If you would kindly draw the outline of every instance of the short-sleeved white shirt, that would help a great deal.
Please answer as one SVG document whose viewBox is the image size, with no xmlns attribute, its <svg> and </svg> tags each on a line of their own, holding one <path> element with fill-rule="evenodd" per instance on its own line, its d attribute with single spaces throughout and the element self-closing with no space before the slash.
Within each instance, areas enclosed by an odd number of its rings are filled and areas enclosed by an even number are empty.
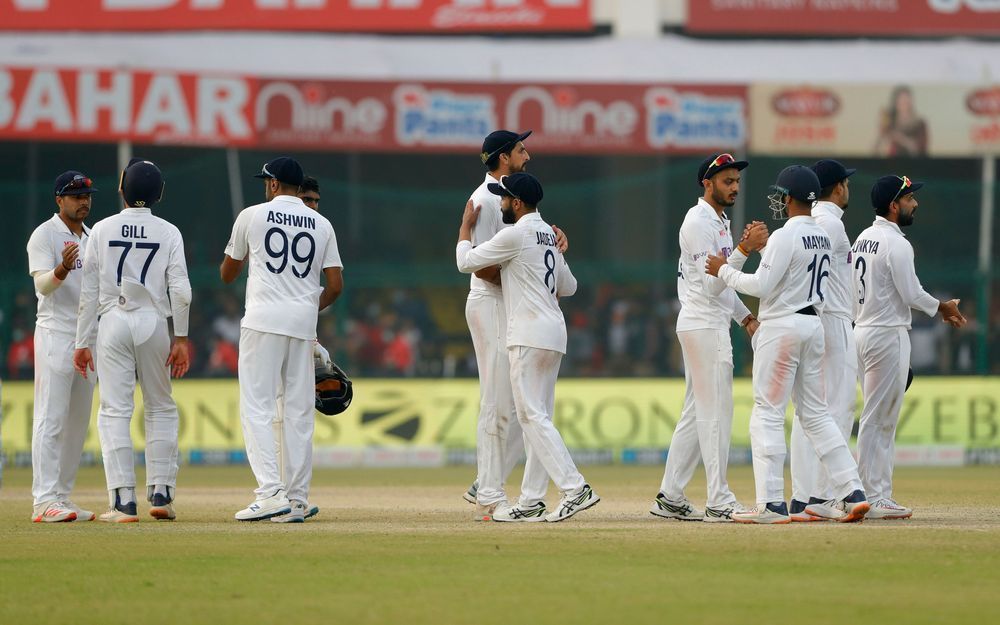
<svg viewBox="0 0 1000 625">
<path fill-rule="evenodd" d="M 249 260 L 249 274 L 246 291 L 246 311 L 240 327 L 307 340 L 315 339 L 320 297 L 322 290 L 320 277 L 325 268 L 342 267 L 333 225 L 318 212 L 308 207 L 297 197 L 280 195 L 268 202 L 245 208 L 237 218 L 225 254 L 236 260 Z"/>
<path fill-rule="evenodd" d="M 34 230 L 27 244 L 29 274 L 50 271 L 63 262 L 62 251 L 68 244 L 77 243 L 80 247 L 75 269 L 70 271 L 61 285 L 54 291 L 46 295 L 36 292 L 36 296 L 38 300 L 36 326 L 70 335 L 75 335 L 77 326 L 77 314 L 80 296 L 83 261 L 89 240 L 90 229 L 84 227 L 82 237 L 77 237 L 56 213 L 53 217 L 40 225 Z"/>
</svg>

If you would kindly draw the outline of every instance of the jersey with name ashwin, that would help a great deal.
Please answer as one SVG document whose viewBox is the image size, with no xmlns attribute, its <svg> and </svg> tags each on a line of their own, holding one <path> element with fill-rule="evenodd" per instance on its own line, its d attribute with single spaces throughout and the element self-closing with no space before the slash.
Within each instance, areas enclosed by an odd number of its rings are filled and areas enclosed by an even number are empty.
<svg viewBox="0 0 1000 625">
<path fill-rule="evenodd" d="M 733 290 L 720 279 L 705 273 L 705 261 L 709 254 L 726 256 L 730 265 L 740 271 L 747 257 L 734 248 L 729 219 L 720 216 L 703 198 L 699 198 L 698 203 L 688 211 L 680 229 L 679 239 L 681 254 L 678 266 L 678 296 L 682 306 L 677 321 L 677 331 L 712 329 L 727 330 L 732 320 L 741 322 L 750 312 Z"/>
<path fill-rule="evenodd" d="M 91 336 L 99 314 L 104 314 L 116 305 L 132 308 L 154 310 L 164 317 L 173 317 L 175 336 L 187 336 L 190 287 L 181 233 L 174 225 L 152 214 L 149 208 L 128 207 L 117 214 L 98 222 L 93 228 L 84 261 L 77 332 L 77 347 L 90 347 L 87 337 Z"/>
<path fill-rule="evenodd" d="M 510 226 L 502 222 L 501 197 L 490 192 L 486 185 L 499 182 L 487 172 L 484 182 L 472 193 L 471 198 L 474 206 L 481 206 L 480 214 L 472 231 L 472 245 L 477 246 L 489 241 L 501 230 Z M 502 297 L 502 287 L 472 275 L 470 279 L 470 296 L 476 296 L 489 295 L 497 297 Z"/>
<path fill-rule="evenodd" d="M 490 240 L 474 248 L 470 241 L 460 241 L 456 248 L 456 262 L 460 271 L 470 273 L 489 266 L 500 265 L 504 276 L 503 296 L 507 317 L 507 347 L 524 346 L 566 353 L 567 336 L 564 318 L 558 303 L 558 297 L 575 294 L 577 282 L 563 256 L 556 246 L 556 238 L 552 229 L 537 212 L 524 214 L 512 227 L 503 229 Z"/>
<path fill-rule="evenodd" d="M 82 267 L 86 249 L 89 242 L 89 229 L 84 227 L 82 236 L 78 237 L 66 225 L 57 213 L 50 219 L 38 226 L 33 232 L 27 244 L 28 262 L 28 270 L 30 275 L 40 272 L 48 272 L 63 263 L 62 251 L 67 246 L 76 242 L 80 247 L 75 267 L 56 290 L 46 295 L 36 292 L 38 300 L 36 326 L 71 335 L 76 333 L 79 299 L 82 280 Z"/>
<path fill-rule="evenodd" d="M 225 254 L 236 260 L 249 260 L 249 275 L 246 290 L 246 311 L 240 327 L 307 340 L 315 339 L 323 268 L 342 267 L 333 226 L 325 217 L 304 205 L 298 197 L 280 195 L 268 202 L 245 208 L 237 218 Z"/>
<path fill-rule="evenodd" d="M 873 224 L 859 235 L 853 246 L 854 264 L 853 268 L 854 306 L 857 327 L 903 327 L 910 328 L 912 320 L 911 309 L 917 309 L 932 317 L 937 313 L 939 301 L 923 289 L 915 271 L 913 247 L 906 239 L 898 225 L 878 215 Z"/>
<path fill-rule="evenodd" d="M 757 270 L 754 274 L 745 274 L 727 265 L 721 268 L 719 275 L 727 284 L 739 292 L 760 298 L 760 307 L 758 317 L 761 322 L 793 314 L 811 305 L 817 313 L 823 312 L 825 280 L 831 260 L 832 244 L 824 230 L 818 226 L 812 216 L 796 216 L 787 220 L 786 224 L 771 234 Z"/>
<path fill-rule="evenodd" d="M 853 308 L 851 303 L 852 281 L 852 258 L 851 245 L 842 218 L 844 210 L 830 201 L 819 201 L 813 206 L 812 214 L 815 221 L 826 233 L 830 239 L 832 247 L 828 275 L 823 279 L 824 313 L 840 316 L 849 319 L 853 318 Z"/>
</svg>

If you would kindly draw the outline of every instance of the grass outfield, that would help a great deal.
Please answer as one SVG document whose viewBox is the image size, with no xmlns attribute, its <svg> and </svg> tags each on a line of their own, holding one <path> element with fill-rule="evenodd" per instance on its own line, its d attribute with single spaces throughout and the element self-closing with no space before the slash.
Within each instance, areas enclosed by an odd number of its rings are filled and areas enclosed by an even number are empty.
<svg viewBox="0 0 1000 625">
<path fill-rule="evenodd" d="M 459 498 L 472 476 L 472 468 L 316 471 L 312 501 L 323 509 L 318 517 L 301 526 L 233 522 L 231 514 L 248 503 L 253 481 L 248 467 L 182 468 L 176 522 L 157 522 L 143 515 L 140 523 L 115 526 L 98 523 L 30 524 L 30 471 L 6 469 L 0 497 L 0 624 L 162 623 L 253 624 L 287 623 L 502 624 L 521 623 L 729 623 L 751 619 L 769 623 L 947 623 L 990 622 L 997 615 L 1000 570 L 1000 469 L 987 467 L 897 470 L 897 498 L 917 511 L 910 521 L 869 521 L 857 526 L 825 523 L 765 527 L 684 523 L 653 518 L 647 510 L 662 475 L 657 467 L 584 467 L 584 472 L 604 501 L 565 523 L 508 525 L 472 522 L 472 507 Z M 106 507 L 101 469 L 85 469 L 80 475 L 77 503 L 99 512 Z M 753 501 L 751 468 L 735 467 L 729 473 L 735 492 L 746 503 Z M 705 484 L 700 478 L 688 491 L 701 505 Z"/>
</svg>

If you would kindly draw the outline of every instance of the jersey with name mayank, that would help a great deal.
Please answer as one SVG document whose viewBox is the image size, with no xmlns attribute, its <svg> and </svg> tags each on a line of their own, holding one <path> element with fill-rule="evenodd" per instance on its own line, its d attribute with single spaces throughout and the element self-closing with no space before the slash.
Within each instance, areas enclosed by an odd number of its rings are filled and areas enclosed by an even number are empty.
<svg viewBox="0 0 1000 625">
<path fill-rule="evenodd" d="M 788 316 L 811 305 L 817 313 L 823 312 L 824 302 L 823 290 L 831 261 L 832 243 L 826 233 L 811 216 L 796 216 L 787 220 L 786 224 L 770 235 L 758 268 L 754 274 L 745 274 L 727 265 L 721 268 L 719 275 L 727 284 L 739 292 L 761 298 L 758 318 L 762 321 Z"/>
<path fill-rule="evenodd" d="M 246 311 L 240 326 L 260 332 L 278 334 L 306 340 L 315 340 L 323 269 L 342 266 L 334 230 L 329 220 L 303 203 L 299 198 L 280 194 L 271 201 L 245 208 L 237 218 L 225 254 L 236 260 L 249 259 L 249 275 L 246 290 Z"/>
<path fill-rule="evenodd" d="M 577 282 L 563 256 L 555 246 L 556 238 L 553 229 L 535 212 L 523 215 L 512 227 L 503 229 L 488 241 L 474 248 L 470 241 L 460 241 L 456 248 L 456 262 L 460 271 L 470 273 L 489 266 L 500 265 L 503 277 L 503 296 L 507 317 L 507 347 L 523 346 L 565 353 L 567 340 L 565 321 L 557 298 L 575 294 Z"/>
</svg>

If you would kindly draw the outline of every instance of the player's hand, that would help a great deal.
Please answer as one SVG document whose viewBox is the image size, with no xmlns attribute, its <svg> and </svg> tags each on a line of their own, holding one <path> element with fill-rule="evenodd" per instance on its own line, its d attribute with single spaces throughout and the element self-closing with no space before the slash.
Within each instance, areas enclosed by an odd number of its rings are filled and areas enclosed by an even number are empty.
<svg viewBox="0 0 1000 625">
<path fill-rule="evenodd" d="M 166 362 L 166 366 L 171 367 L 171 372 L 174 377 L 183 377 L 189 369 L 190 364 L 189 359 L 188 341 L 186 337 L 175 337 L 175 341 L 171 348 L 170 353 Z"/>
<path fill-rule="evenodd" d="M 556 237 L 556 244 L 557 248 L 561 253 L 565 254 L 568 249 L 569 244 L 568 239 L 563 231 L 555 225 L 551 225 L 552 228 Z"/>
<path fill-rule="evenodd" d="M 769 236 L 768 228 L 762 221 L 754 221 L 746 225 L 739 243 L 746 252 L 752 252 L 757 251 L 765 247 Z"/>
<path fill-rule="evenodd" d="M 67 272 L 76 268 L 76 264 L 79 256 L 79 245 L 74 242 L 66 245 L 62 251 L 62 261 L 63 267 Z"/>
<path fill-rule="evenodd" d="M 748 315 L 749 319 L 744 322 L 743 326 L 749 338 L 752 338 L 757 330 L 759 329 L 760 323 L 753 315 Z"/>
<path fill-rule="evenodd" d="M 967 324 L 967 319 L 960 313 L 958 306 L 961 300 L 959 299 L 953 299 L 945 302 L 940 302 L 938 310 L 941 312 L 943 321 L 956 328 L 960 328 Z"/>
<path fill-rule="evenodd" d="M 322 366 L 328 368 L 332 368 L 332 361 L 329 352 L 321 345 L 316 341 L 314 344 L 314 348 L 313 355 L 316 366 Z"/>
<path fill-rule="evenodd" d="M 713 276 L 718 276 L 720 268 L 727 263 L 726 257 L 719 255 L 708 255 L 706 262 L 706 273 L 707 273 Z"/>
<path fill-rule="evenodd" d="M 75 349 L 73 361 L 74 369 L 86 379 L 88 378 L 87 370 L 94 371 L 94 362 L 90 348 Z"/>
<path fill-rule="evenodd" d="M 472 199 L 468 200 L 463 213 L 462 222 L 463 227 L 471 228 L 474 227 L 477 222 L 482 206 L 474 206 Z"/>
</svg>

